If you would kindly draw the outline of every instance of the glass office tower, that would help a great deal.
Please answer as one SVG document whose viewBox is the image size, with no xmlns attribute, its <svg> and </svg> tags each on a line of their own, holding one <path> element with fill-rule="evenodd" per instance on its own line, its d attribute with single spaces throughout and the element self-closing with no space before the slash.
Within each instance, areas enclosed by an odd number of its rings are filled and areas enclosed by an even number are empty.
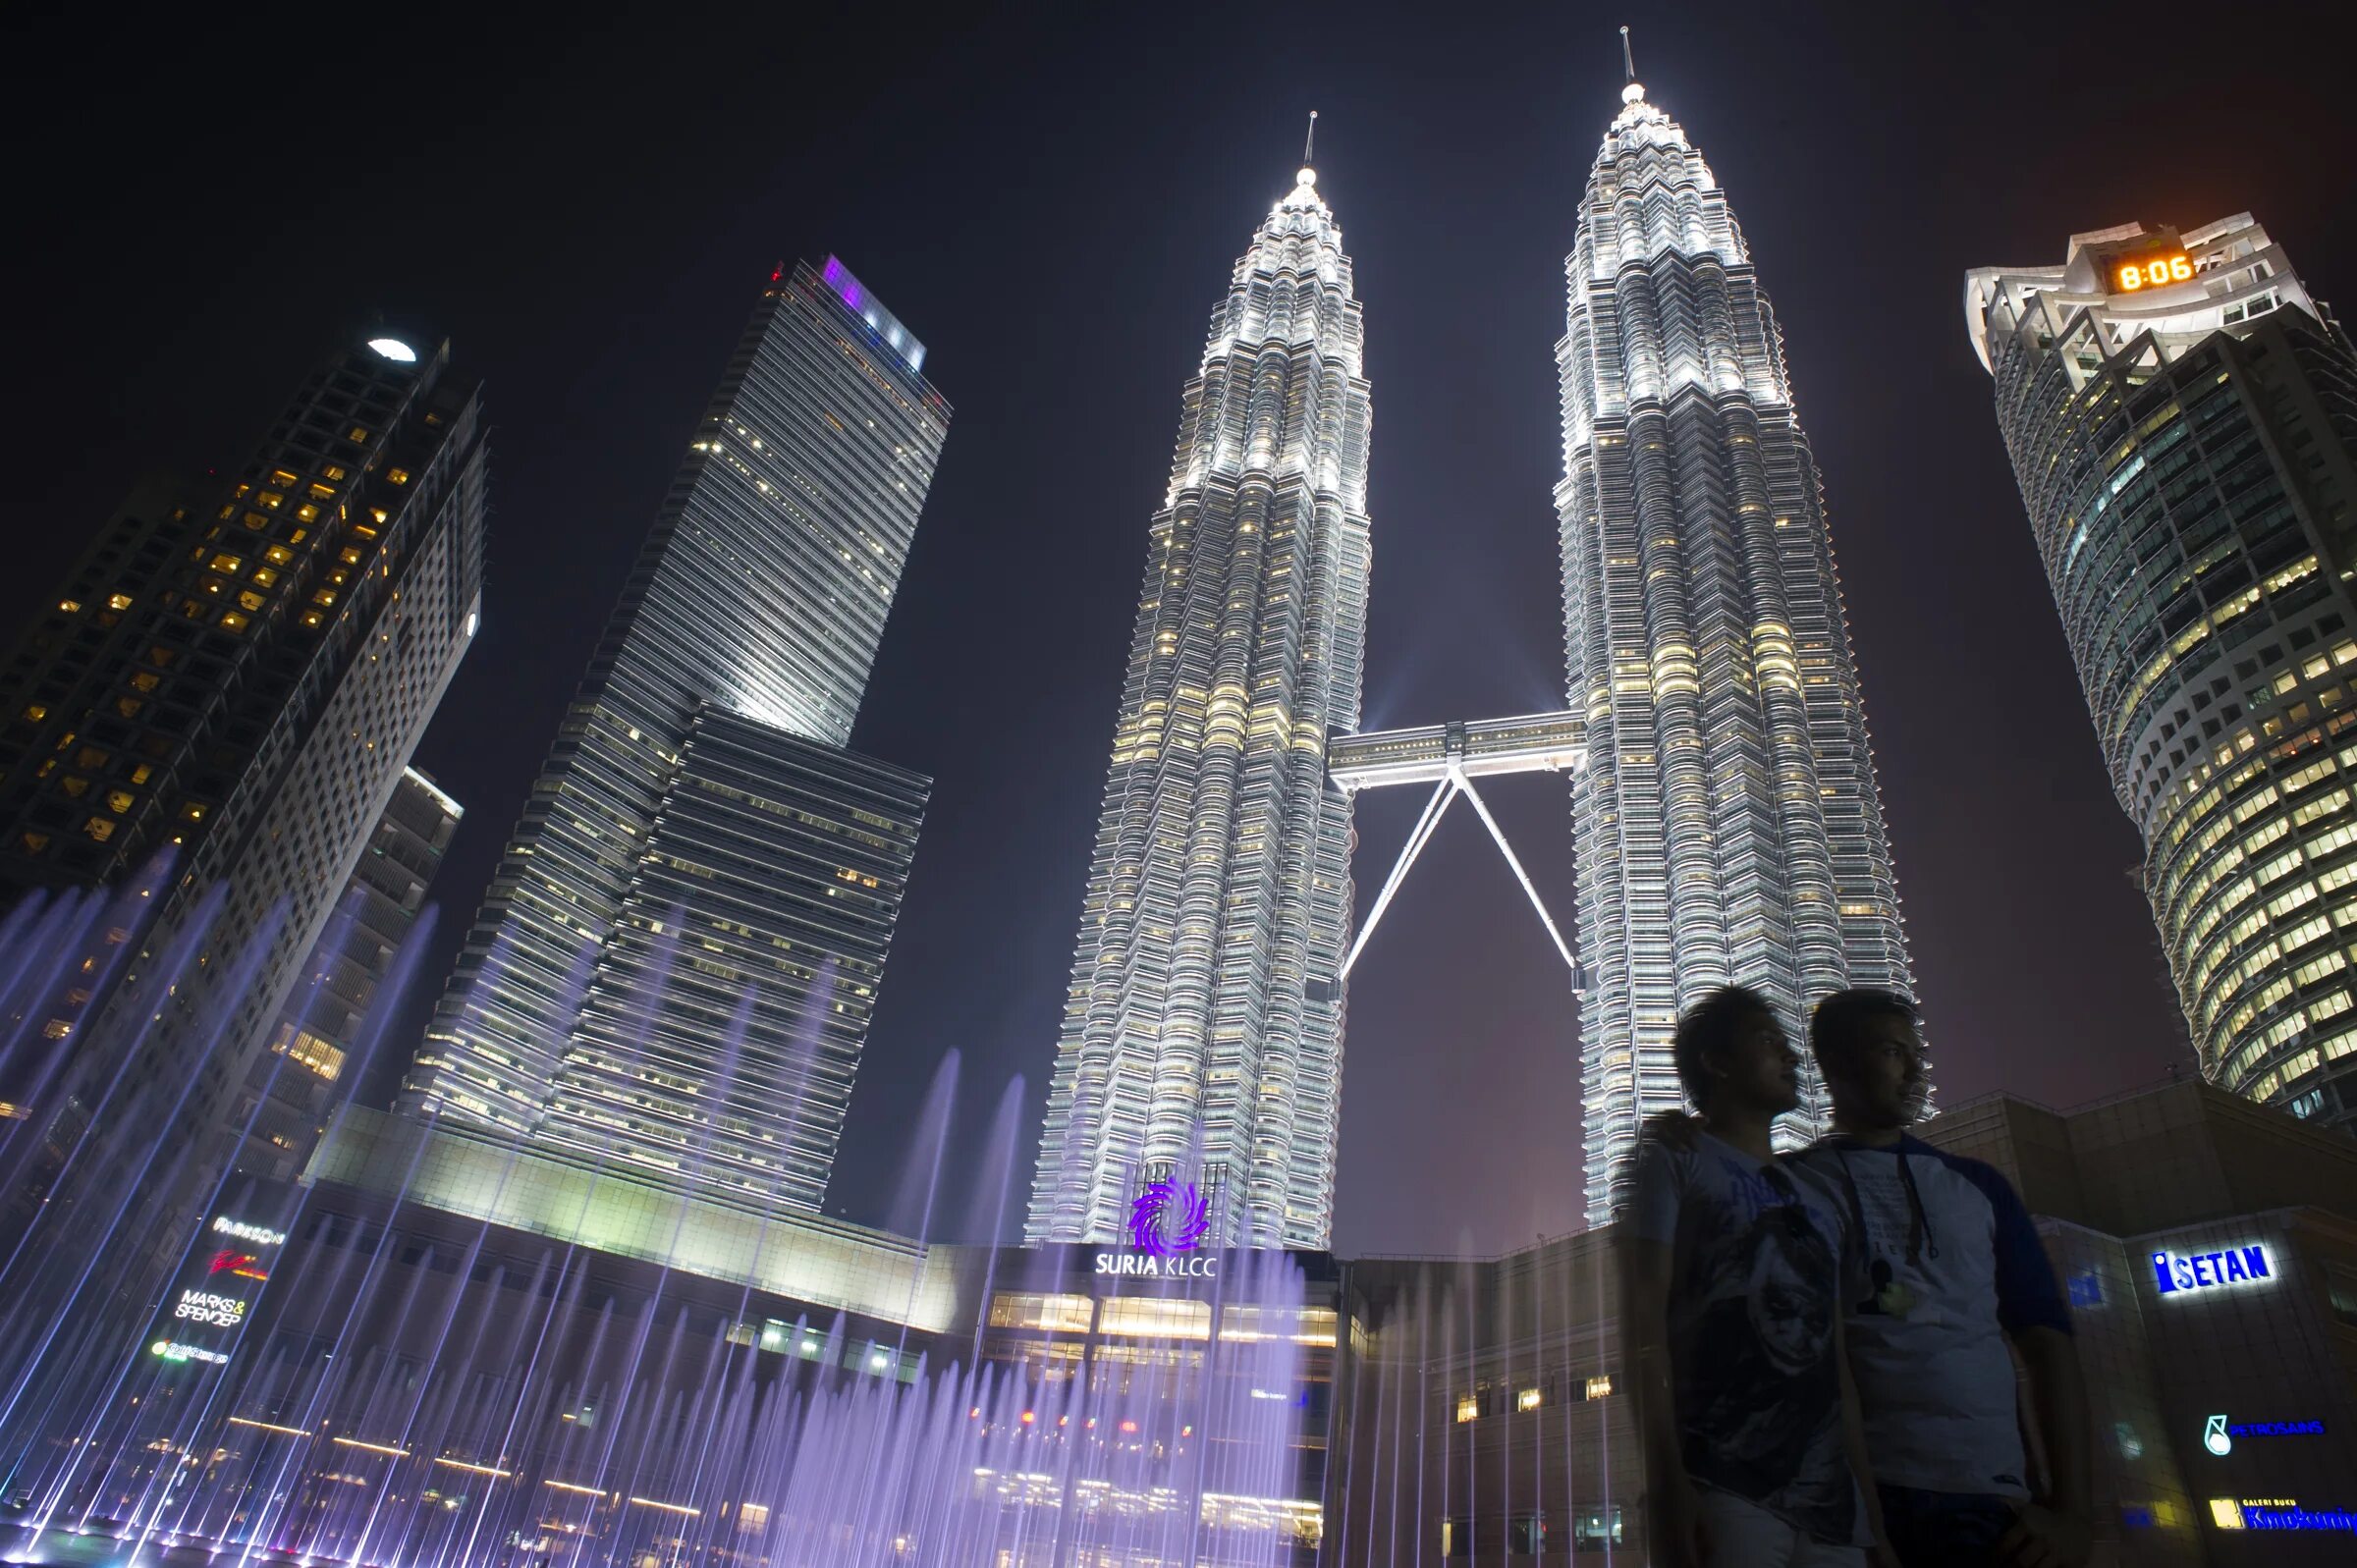
<svg viewBox="0 0 2357 1568">
<path fill-rule="evenodd" d="M 56 1050 L 18 1057 L 0 1098 L 39 1114 L 74 1104 L 80 1071 L 140 1035 L 122 1094 L 182 1083 L 192 1058 L 206 1063 L 187 1102 L 167 1101 L 153 1111 L 204 1143 L 195 1170 L 229 1157 L 252 1095 L 239 1096 L 475 630 L 480 613 L 487 466 L 479 385 L 451 371 L 448 345 L 386 335 L 352 343 L 309 376 L 235 477 L 184 493 L 137 492 L 105 527 L 7 663 L 0 741 L 0 891 L 123 884 L 160 850 L 176 857 L 154 917 L 111 987 L 70 992 L 39 1029 Z M 200 944 L 186 977 L 144 1023 L 127 1000 L 144 972 L 184 933 Z M 117 1097 L 107 1116 L 126 1123 L 137 1114 Z M 252 970 L 239 959 L 259 940 Z"/>
<path fill-rule="evenodd" d="M 1976 268 L 1965 279 L 1966 330 L 1994 381 L 1996 410 L 2115 792 L 2146 844 L 2143 880 L 2204 1075 L 2224 1088 L 2331 1123 L 2357 1118 L 2357 609 L 2349 586 L 2357 562 L 2357 353 L 2260 224 L 2243 213 L 2193 231 L 2131 224 L 2072 237 L 2060 266 Z"/>
<path fill-rule="evenodd" d="M 1814 1000 L 1842 986 L 1871 985 L 1912 994 L 1897 894 L 1816 467 L 1792 406 L 1780 331 L 1726 195 L 1685 133 L 1630 82 L 1590 174 L 1567 272 L 1568 329 L 1558 347 L 1566 472 L 1557 491 L 1564 577 L 1569 707 L 1586 714 L 1589 763 L 1574 782 L 1580 957 L 1595 977 L 1580 1005 L 1586 1183 L 1590 1223 L 1611 1218 L 1619 1172 L 1644 1115 L 1683 1104 L 1669 1046 L 1677 1013 L 1716 986 L 1739 982 L 1767 994 L 1797 1040 Z M 1822 1128 L 1827 1105 L 1813 1077 L 1779 1134 L 1789 1144 Z"/>
<path fill-rule="evenodd" d="M 1104 1240 L 1119 1235 L 1142 1183 L 1176 1173 L 1206 1191 L 1214 1244 L 1325 1247 L 1330 1228 L 1343 1014 L 1339 975 L 1350 914 L 1350 798 L 1325 777 L 1326 736 L 1357 728 L 1369 562 L 1365 473 L 1371 417 L 1360 310 L 1339 229 L 1308 168 L 1265 219 L 1214 312 L 1200 370 L 1186 385 L 1170 487 L 1154 518 L 1026 1230 L 1031 1241 Z"/>
<path fill-rule="evenodd" d="M 777 273 L 763 293 L 563 723 L 405 1089 L 405 1105 L 457 1123 L 529 1134 L 539 1145 L 726 1199 L 819 1207 L 930 784 L 920 776 L 844 750 L 947 430 L 951 410 L 920 373 L 924 348 L 834 258 Z"/>
</svg>

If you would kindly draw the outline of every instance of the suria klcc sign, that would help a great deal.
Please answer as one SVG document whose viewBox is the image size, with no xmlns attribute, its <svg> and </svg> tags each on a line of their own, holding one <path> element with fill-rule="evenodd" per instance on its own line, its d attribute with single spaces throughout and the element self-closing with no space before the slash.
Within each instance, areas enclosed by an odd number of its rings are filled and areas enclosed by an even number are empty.
<svg viewBox="0 0 2357 1568">
<path fill-rule="evenodd" d="M 1208 1278 L 1216 1275 L 1216 1257 L 1198 1250 L 1210 1230 L 1208 1200 L 1193 1183 L 1159 1180 L 1148 1183 L 1132 1203 L 1128 1225 L 1132 1249 L 1124 1253 L 1100 1252 L 1094 1257 L 1094 1272 L 1101 1275 Z"/>
<path fill-rule="evenodd" d="M 2274 1276 L 2269 1253 L 2265 1244 L 2248 1244 L 2206 1253 L 2178 1254 L 2163 1250 L 2150 1254 L 2159 1292 L 2165 1295 L 2226 1288 L 2237 1288 L 2270 1281 Z"/>
</svg>

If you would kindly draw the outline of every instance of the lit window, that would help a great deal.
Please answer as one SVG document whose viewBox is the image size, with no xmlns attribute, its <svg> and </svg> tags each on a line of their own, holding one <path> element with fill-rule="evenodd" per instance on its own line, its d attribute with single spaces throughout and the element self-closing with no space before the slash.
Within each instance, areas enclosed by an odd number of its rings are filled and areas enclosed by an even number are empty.
<svg viewBox="0 0 2357 1568">
<path fill-rule="evenodd" d="M 348 439 L 356 444 L 365 443 L 370 437 L 370 432 L 364 427 L 356 425 L 349 430 Z"/>
<path fill-rule="evenodd" d="M 257 498 L 260 505 L 271 510 L 277 510 L 282 506 L 285 498 L 283 494 L 273 491 L 261 491 Z"/>
<path fill-rule="evenodd" d="M 1613 1392 L 1613 1383 L 1610 1375 L 1587 1378 L 1585 1387 L 1585 1399 L 1595 1400 L 1610 1396 Z"/>
<path fill-rule="evenodd" d="M 107 804 L 110 810 L 119 814 L 128 813 L 133 807 L 134 797 L 129 791 L 117 789 L 109 792 L 106 797 Z"/>
<path fill-rule="evenodd" d="M 257 567 L 251 574 L 251 579 L 256 585 L 266 588 L 275 584 L 278 574 L 268 567 Z"/>
<path fill-rule="evenodd" d="M 44 720 L 47 716 L 48 711 L 45 706 L 37 703 L 27 705 L 23 711 L 23 716 L 27 721 L 37 722 Z"/>
<path fill-rule="evenodd" d="M 244 609 L 249 612 L 258 612 L 263 609 L 266 601 L 261 594 L 249 590 L 239 593 L 239 602 Z"/>
<path fill-rule="evenodd" d="M 202 803 L 191 803 L 185 809 L 183 813 L 187 820 L 193 822 L 201 820 L 206 808 Z"/>
<path fill-rule="evenodd" d="M 109 608 L 118 612 L 129 609 L 134 601 L 131 595 L 123 593 L 111 594 L 108 601 Z"/>
<path fill-rule="evenodd" d="M 292 552 L 282 545 L 273 545 L 265 551 L 265 558 L 274 565 L 285 566 L 293 560 Z"/>
<path fill-rule="evenodd" d="M 1206 1340 L 1210 1337 L 1210 1302 L 1179 1298 L 1121 1297 L 1101 1302 L 1100 1334 Z"/>
<path fill-rule="evenodd" d="M 113 819 L 95 815 L 87 819 L 82 830 L 86 836 L 97 841 L 102 842 L 109 840 L 117 825 Z"/>
<path fill-rule="evenodd" d="M 226 629 L 233 632 L 239 632 L 245 629 L 248 623 L 248 618 L 235 609 L 224 613 L 219 623 Z"/>
<path fill-rule="evenodd" d="M 298 517 L 306 522 L 316 520 L 318 514 L 318 509 L 314 504 L 306 503 L 298 509 L 297 514 Z"/>
<path fill-rule="evenodd" d="M 398 467 L 388 469 L 387 477 L 393 484 L 402 485 L 408 483 L 411 477 L 408 470 Z"/>
<path fill-rule="evenodd" d="M 323 1080 L 333 1081 L 339 1077 L 346 1058 L 345 1051 L 304 1030 L 295 1030 L 292 1025 L 284 1027 L 272 1050 L 311 1071 Z"/>
<path fill-rule="evenodd" d="M 140 692 L 153 692 L 160 684 L 161 676 L 149 671 L 137 671 L 132 677 L 132 684 Z"/>
<path fill-rule="evenodd" d="M 331 607 L 335 601 L 335 595 L 331 589 L 322 588 L 312 595 L 312 602 L 322 607 Z"/>
<path fill-rule="evenodd" d="M 242 568 L 242 558 L 226 553 L 221 553 L 214 556 L 208 566 L 211 570 L 231 575 L 236 574 Z"/>
<path fill-rule="evenodd" d="M 118 699 L 115 705 L 116 709 L 121 716 L 127 719 L 136 718 L 143 705 L 140 699 L 133 697 L 124 697 Z"/>
<path fill-rule="evenodd" d="M 49 835 L 31 831 L 27 831 L 21 835 L 20 844 L 23 852 L 29 855 L 36 855 L 44 851 L 51 840 Z"/>
<path fill-rule="evenodd" d="M 72 1023 L 66 1019 L 52 1018 L 45 1023 L 43 1031 L 44 1038 L 55 1040 L 65 1038 L 71 1034 Z"/>
<path fill-rule="evenodd" d="M 1529 1411 L 1539 1407 L 1542 1399 L 1541 1390 L 1535 1386 L 1518 1390 L 1515 1403 L 1517 1411 Z"/>
<path fill-rule="evenodd" d="M 60 788 L 69 797 L 78 798 L 84 794 L 88 787 L 88 780 L 75 775 L 62 776 L 59 782 Z"/>
<path fill-rule="evenodd" d="M 323 622 L 323 618 L 318 611 L 306 611 L 301 618 L 301 624 L 309 628 L 318 628 Z"/>
<path fill-rule="evenodd" d="M 58 609 L 62 612 L 69 615 L 79 613 L 82 607 L 81 601 L 70 599 L 60 601 Z"/>
<path fill-rule="evenodd" d="M 1093 1320 L 1094 1300 L 1087 1295 L 1000 1292 L 993 1295 L 987 1323 L 993 1327 L 1047 1329 L 1054 1332 L 1087 1333 Z"/>
<path fill-rule="evenodd" d="M 136 785 L 145 784 L 152 775 L 152 764 L 140 763 L 134 767 L 130 776 L 130 782 Z"/>
<path fill-rule="evenodd" d="M 1479 1413 L 1477 1397 L 1470 1395 L 1459 1397 L 1455 1407 L 1455 1419 L 1458 1424 L 1466 1424 L 1475 1420 Z"/>
<path fill-rule="evenodd" d="M 321 469 L 323 477 L 331 481 L 339 481 L 347 477 L 347 470 L 340 465 L 328 464 Z"/>
<path fill-rule="evenodd" d="M 271 482 L 283 488 L 295 486 L 299 481 L 299 476 L 291 471 L 281 469 L 272 471 L 270 476 Z"/>
</svg>

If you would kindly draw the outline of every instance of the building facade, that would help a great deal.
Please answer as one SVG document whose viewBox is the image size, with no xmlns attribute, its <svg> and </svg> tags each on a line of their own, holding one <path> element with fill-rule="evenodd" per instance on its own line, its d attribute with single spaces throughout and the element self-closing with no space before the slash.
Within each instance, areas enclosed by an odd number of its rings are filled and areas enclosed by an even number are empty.
<svg viewBox="0 0 2357 1568">
<path fill-rule="evenodd" d="M 2190 1077 L 2063 1113 L 2000 1095 L 1950 1108 L 1921 1129 L 1929 1143 L 1996 1165 L 2023 1195 L 2069 1299 L 2092 1413 L 2097 1562 L 2133 1568 L 2346 1561 L 2357 1503 L 2357 1144 Z"/>
<path fill-rule="evenodd" d="M 207 1148 L 198 1169 L 235 1146 L 249 1100 L 233 1092 L 247 1080 L 477 626 L 484 542 L 486 462 L 478 387 L 450 372 L 448 345 L 422 350 L 386 336 L 341 352 L 308 379 L 237 478 L 206 495 L 138 494 L 101 534 L 8 664 L 5 739 L 0 748 L 0 880 L 19 892 L 118 884 L 169 853 L 151 919 L 116 925 L 102 940 L 137 949 L 109 969 L 114 985 L 68 990 L 39 1029 L 55 1049 L 15 1058 L 12 1103 L 87 1116 L 166 1114 Z M 141 982 L 175 966 L 180 980 L 157 998 Z M 169 1104 L 132 1110 L 140 1094 L 169 1095 Z M 202 1073 L 180 1088 L 189 1060 L 203 1058 Z"/>
<path fill-rule="evenodd" d="M 615 1160 L 753 1202 L 819 1207 L 930 784 L 919 776 L 844 750 L 947 431 L 950 409 L 920 373 L 924 348 L 834 258 L 779 271 L 761 297 L 531 792 L 404 1092 L 411 1110 L 525 1135 L 587 1160 Z"/>
<path fill-rule="evenodd" d="M 2073 237 L 2061 266 L 1976 269 L 1965 280 L 1966 328 L 1995 384 L 1997 413 L 2115 793 L 2145 842 L 2144 883 L 2204 1076 L 2227 1089 L 2336 1124 L 2357 1117 L 2357 952 L 2345 929 L 2357 918 L 2357 606 L 2349 581 L 2357 563 L 2357 353 L 2262 227 L 2244 213 L 2191 232 L 2132 225 Z"/>
<path fill-rule="evenodd" d="M 372 1034 L 369 1019 L 426 907 L 427 893 L 463 816 L 463 807 L 413 765 L 407 769 L 352 873 L 346 890 L 269 1037 L 269 1049 L 249 1063 L 242 1108 L 233 1118 L 244 1131 L 236 1165 L 270 1180 L 288 1181 L 301 1174 L 330 1117 L 368 1066 L 363 1052 Z"/>
<path fill-rule="evenodd" d="M 1573 784 L 1580 958 L 1594 977 L 1580 1004 L 1589 1222 L 1611 1217 L 1620 1169 L 1644 1115 L 1683 1104 L 1669 1046 L 1677 1013 L 1714 987 L 1738 982 L 1765 993 L 1799 1039 L 1807 1007 L 1828 991 L 1862 984 L 1912 994 L 1896 889 L 1816 466 L 1794 412 L 1779 329 L 1725 193 L 1686 135 L 1632 82 L 1597 155 L 1567 266 L 1568 323 L 1557 352 L 1563 410 L 1564 477 L 1557 489 L 1565 596 L 1569 707 L 1587 718 L 1587 766 Z M 1800 1141 L 1823 1125 L 1825 1099 L 1813 1080 L 1779 1135 Z"/>
<path fill-rule="evenodd" d="M 1025 1233 L 1036 1241 L 1103 1240 L 1120 1234 L 1142 1182 L 1178 1170 L 1209 1194 L 1214 1234 L 1226 1243 L 1322 1247 L 1329 1233 L 1344 1019 L 1339 973 L 1350 915 L 1350 797 L 1326 778 L 1326 738 L 1357 728 L 1370 555 L 1364 485 L 1371 414 L 1359 308 L 1339 227 L 1307 169 L 1260 226 L 1213 315 L 1200 370 L 1187 384 L 1169 489 L 1150 525 L 1148 553 Z"/>
</svg>

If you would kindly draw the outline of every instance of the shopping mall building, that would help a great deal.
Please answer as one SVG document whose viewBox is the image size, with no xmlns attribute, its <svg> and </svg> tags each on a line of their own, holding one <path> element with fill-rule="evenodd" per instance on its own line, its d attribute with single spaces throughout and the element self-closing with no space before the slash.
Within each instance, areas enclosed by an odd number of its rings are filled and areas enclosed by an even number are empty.
<svg viewBox="0 0 2357 1568">
<path fill-rule="evenodd" d="M 340 1507 L 338 1487 L 395 1487 L 394 1466 L 572 1503 L 564 1524 L 512 1531 L 516 1562 L 553 1561 L 555 1537 L 631 1530 L 636 1561 L 685 1561 L 691 1531 L 647 1547 L 648 1523 L 721 1506 L 767 1516 L 749 1485 L 691 1493 L 684 1480 L 583 1487 L 583 1454 L 610 1452 L 616 1366 L 681 1408 L 715 1396 L 715 1366 L 822 1390 L 935 1380 L 951 1366 L 990 1368 L 994 1392 L 949 1414 L 1027 1439 L 1126 1443 L 1140 1451 L 1134 1484 L 1059 1482 L 1051 1447 L 1033 1464 L 975 1463 L 970 1487 L 1008 1510 L 1178 1510 L 1200 1520 L 1195 1560 L 1386 1565 L 1563 1556 L 1642 1562 L 1642 1475 L 1616 1337 L 1610 1232 L 1575 1234 L 1492 1260 L 1440 1260 L 1230 1252 L 1153 1258 L 1129 1248 L 932 1246 L 847 1224 L 690 1204 L 625 1180 L 388 1117 L 355 1113 L 314 1162 L 281 1230 L 250 1215 L 223 1216 L 230 1244 L 263 1256 L 247 1271 L 304 1282 L 181 1328 L 169 1343 L 220 1381 L 207 1407 L 220 1430 L 182 1446 L 204 1475 L 311 1443 L 290 1514 Z M 2037 1218 L 2073 1304 L 2096 1420 L 2099 1562 L 2144 1565 L 2350 1562 L 2357 1547 L 2357 1143 L 2186 1080 L 2061 1113 L 2001 1096 L 1953 1107 L 1923 1130 L 1935 1145 L 1991 1162 L 2015 1182 Z M 347 1401 L 333 1436 L 319 1380 L 338 1355 L 368 1357 L 368 1391 L 466 1361 L 428 1442 L 364 1428 L 387 1396 Z M 1222 1482 L 1220 1432 L 1256 1422 L 1258 1468 Z M 1035 1531 L 1005 1562 L 1054 1561 L 1056 1533 Z M 206 1303 L 246 1289 L 234 1271 L 192 1286 Z M 536 1401 L 501 1390 L 528 1354 Z M 655 1453 L 633 1474 L 685 1477 Z M 107 1481 L 136 1493 L 139 1468 L 123 1465 Z M 529 1418 L 475 1419 L 472 1399 Z"/>
</svg>

